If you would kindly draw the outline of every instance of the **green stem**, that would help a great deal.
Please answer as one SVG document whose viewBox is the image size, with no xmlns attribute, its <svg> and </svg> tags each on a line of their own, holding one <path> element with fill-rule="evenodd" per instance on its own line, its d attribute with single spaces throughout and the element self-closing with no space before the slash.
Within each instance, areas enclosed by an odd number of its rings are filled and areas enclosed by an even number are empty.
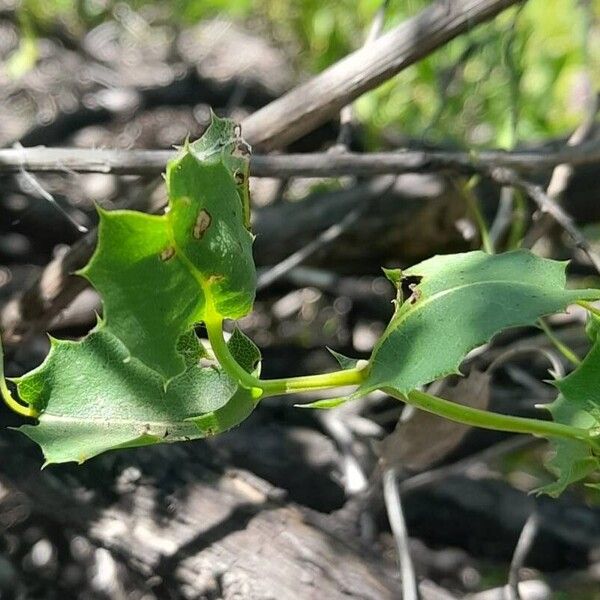
<svg viewBox="0 0 600 600">
<path fill-rule="evenodd" d="M 411 404 L 418 408 L 462 424 L 500 431 L 529 434 L 546 437 L 559 437 L 583 441 L 597 445 L 593 435 L 589 431 L 554 422 L 535 419 L 503 415 L 465 406 L 416 390 L 409 393 L 407 397 L 392 389 L 384 389 L 387 393 Z M 241 386 L 253 390 L 255 398 L 313 390 L 325 389 L 360 384 L 367 374 L 364 369 L 351 369 L 316 375 L 280 379 L 262 380 L 246 372 L 237 362 L 231 354 L 223 336 L 223 321 L 219 316 L 206 321 L 208 336 L 215 356 L 225 371 L 239 382 Z"/>
<path fill-rule="evenodd" d="M 10 409 L 24 417 L 37 418 L 39 415 L 38 411 L 29 405 L 22 404 L 14 399 L 7 385 L 4 373 L 4 358 L 2 345 L 0 340 L 0 394 L 5 403 Z"/>
<path fill-rule="evenodd" d="M 239 382 L 242 387 L 250 389 L 260 388 L 260 380 L 242 368 L 232 355 L 223 336 L 223 318 L 216 316 L 205 321 L 208 337 L 214 354 L 220 364 L 228 374 Z"/>
<path fill-rule="evenodd" d="M 513 188 L 513 199 L 514 203 L 513 208 L 513 215 L 512 222 L 506 248 L 508 250 L 516 249 L 520 247 L 523 238 L 526 230 L 528 216 L 526 200 L 520 190 Z"/>
<path fill-rule="evenodd" d="M 479 176 L 473 176 L 463 187 L 463 195 L 470 211 L 478 227 L 483 250 L 489 254 L 494 254 L 495 250 L 494 245 L 490 236 L 489 230 L 479 206 L 479 201 L 475 193 L 474 189 L 479 180 Z"/>
<path fill-rule="evenodd" d="M 261 389 L 263 389 L 265 396 L 269 396 L 281 394 L 285 394 L 355 385 L 359 385 L 364 380 L 365 374 L 363 370 L 356 368 L 315 375 L 295 377 L 281 379 L 263 380 L 259 380 Z"/>
<path fill-rule="evenodd" d="M 589 302 L 587 301 L 578 301 L 577 304 L 582 307 L 589 311 L 591 313 L 600 318 L 600 309 L 595 306 Z"/>
<path fill-rule="evenodd" d="M 360 384 L 364 378 L 364 371 L 360 369 L 351 369 L 316 375 L 267 380 L 260 379 L 245 371 L 237 362 L 231 354 L 223 336 L 222 328 L 223 324 L 223 318 L 215 317 L 205 322 L 209 340 L 216 358 L 227 373 L 239 382 L 242 387 L 255 391 L 257 397 L 262 397 L 306 391 L 334 388 L 344 386 Z"/>
<path fill-rule="evenodd" d="M 385 389 L 385 392 L 418 408 L 456 422 L 471 426 L 514 433 L 525 433 L 537 436 L 566 438 L 595 444 L 594 436 L 587 430 L 549 421 L 498 414 L 462 405 L 416 390 L 408 393 L 407 398 L 394 390 Z"/>
<path fill-rule="evenodd" d="M 582 361 L 573 350 L 572 350 L 558 338 L 544 320 L 543 317 L 537 320 L 539 326 L 560 353 L 572 364 L 576 367 L 580 365 Z"/>
</svg>

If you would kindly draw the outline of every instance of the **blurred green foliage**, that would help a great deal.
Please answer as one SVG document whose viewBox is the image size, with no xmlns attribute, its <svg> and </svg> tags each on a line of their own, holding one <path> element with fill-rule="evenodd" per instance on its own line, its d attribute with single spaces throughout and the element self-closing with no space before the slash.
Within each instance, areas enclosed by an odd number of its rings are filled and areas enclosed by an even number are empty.
<svg viewBox="0 0 600 600">
<path fill-rule="evenodd" d="M 366 127 L 373 145 L 380 144 L 380 134 L 385 130 L 392 142 L 411 140 L 442 142 L 465 147 L 512 146 L 518 140 L 532 141 L 566 134 L 580 122 L 586 106 L 586 93 L 600 83 L 600 24 L 597 18 L 600 0 L 530 0 L 523 5 L 507 10 L 492 22 L 475 28 L 359 100 L 356 105 L 359 117 Z M 230 18 L 244 20 L 287 50 L 297 70 L 318 72 L 361 45 L 380 0 L 206 0 L 133 0 L 125 4 L 151 20 L 157 18 L 187 25 L 217 14 Z M 80 33 L 111 17 L 121 3 L 110 0 L 21 0 L 20 11 L 40 34 L 59 20 Z M 415 14 L 430 2 L 426 0 L 391 0 L 386 15 L 386 29 Z M 23 44 L 20 52 L 28 52 L 17 65 L 24 70 L 31 64 L 32 44 Z"/>
</svg>

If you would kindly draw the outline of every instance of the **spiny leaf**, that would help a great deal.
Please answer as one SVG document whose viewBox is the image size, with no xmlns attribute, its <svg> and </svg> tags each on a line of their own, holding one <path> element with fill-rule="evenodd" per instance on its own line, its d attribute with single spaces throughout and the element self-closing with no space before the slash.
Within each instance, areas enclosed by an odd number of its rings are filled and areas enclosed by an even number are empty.
<svg viewBox="0 0 600 600">
<path fill-rule="evenodd" d="M 160 216 L 128 211 L 99 211 L 100 219 L 97 248 L 90 262 L 81 272 L 103 296 L 105 325 L 123 342 L 130 353 L 168 380 L 184 371 L 185 361 L 177 349 L 179 337 L 212 314 L 226 318 L 239 318 L 248 313 L 253 305 L 256 278 L 251 249 L 252 237 L 247 228 L 246 202 L 248 157 L 239 151 L 246 148 L 233 121 L 214 118 L 204 137 L 192 144 L 186 144 L 177 157 L 168 164 L 166 178 L 169 201 L 167 213 Z"/>
<path fill-rule="evenodd" d="M 249 417 L 251 413 L 257 405 L 258 399 L 247 390 L 240 388 L 228 402 L 221 408 L 206 414 L 200 415 L 186 419 L 186 422 L 193 423 L 203 437 L 214 435 L 224 432 L 236 426 Z"/>
<path fill-rule="evenodd" d="M 186 419 L 187 422 L 191 422 L 199 429 L 203 436 L 215 435 L 228 430 L 237 425 L 247 418 L 257 405 L 258 399 L 251 391 L 239 387 L 232 397 L 221 407 L 208 413 Z M 260 351 L 254 343 L 236 327 L 227 344 L 231 353 L 239 365 L 248 372 L 256 376 L 260 376 Z"/>
<path fill-rule="evenodd" d="M 433 257 L 403 272 L 403 276 L 419 283 L 411 285 L 412 295 L 399 304 L 389 325 L 373 351 L 367 376 L 356 395 L 361 395 L 379 388 L 392 388 L 404 394 L 445 375 L 457 373 L 461 361 L 470 350 L 490 339 L 492 335 L 505 328 L 533 324 L 538 317 L 565 309 L 568 304 L 578 300 L 599 298 L 598 290 L 565 290 L 565 263 L 540 258 L 524 250 L 497 255 L 477 251 L 462 254 Z"/>
<path fill-rule="evenodd" d="M 248 372 L 256 375 L 260 375 L 260 361 L 261 355 L 258 348 L 246 335 L 242 333 L 240 329 L 236 327 L 233 332 L 227 343 L 230 350 L 239 365 Z"/>
<path fill-rule="evenodd" d="M 167 167 L 168 209 L 165 215 L 157 216 L 128 211 L 100 212 L 99 243 L 89 264 L 81 271 L 103 295 L 104 319 L 81 343 L 52 340 L 51 350 L 43 365 L 16 381 L 20 398 L 39 413 L 39 425 L 19 428 L 43 448 L 47 464 L 71 461 L 81 462 L 106 450 L 191 439 L 226 430 L 244 420 L 255 406 L 254 393 L 242 388 L 218 366 L 200 366 L 199 361 L 207 356 L 195 335 L 194 325 L 209 318 L 238 318 L 251 310 L 255 291 L 255 270 L 251 253 L 252 237 L 248 230 L 248 150 L 234 122 L 213 117 L 210 128 L 199 141 L 186 145 Z M 229 342 L 230 352 L 244 369 L 258 374 L 260 355 L 255 345 L 236 329 Z M 201 424 L 210 421 L 209 429 Z"/>
<path fill-rule="evenodd" d="M 547 406 L 555 421 L 584 429 L 591 430 L 600 434 L 600 340 L 596 340 L 590 352 L 575 371 L 555 383 L 560 393 L 555 401 Z M 594 471 L 600 470 L 600 457 L 592 446 L 583 442 L 562 439 L 553 441 L 555 454 L 548 464 L 549 469 L 557 475 L 557 481 L 542 488 L 537 491 L 556 496 L 563 492 L 567 486 L 577 481 L 584 479 Z"/>
<path fill-rule="evenodd" d="M 37 426 L 25 425 L 19 429 L 42 447 L 47 464 L 75 461 L 80 463 L 107 450 L 186 440 L 203 437 L 206 433 L 191 420 L 203 414 L 211 415 L 229 405 L 229 413 L 240 415 L 240 405 L 244 416 L 237 421 L 232 418 L 215 433 L 236 425 L 249 414 L 245 408 L 249 401 L 254 405 L 249 391 L 238 388 L 237 384 L 218 368 L 192 365 L 166 385 L 160 375 L 129 354 L 124 345 L 102 324 L 80 342 L 52 340 L 51 351 L 42 365 L 16 381 L 20 398 L 41 412 Z M 239 331 L 229 349 L 237 360 L 256 365 L 260 358 L 255 346 Z"/>
</svg>

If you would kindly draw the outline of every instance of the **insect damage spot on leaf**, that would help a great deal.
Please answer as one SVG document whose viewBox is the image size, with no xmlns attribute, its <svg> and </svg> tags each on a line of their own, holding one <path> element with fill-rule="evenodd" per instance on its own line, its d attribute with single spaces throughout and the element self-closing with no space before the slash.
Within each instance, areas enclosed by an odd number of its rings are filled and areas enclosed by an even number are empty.
<svg viewBox="0 0 600 600">
<path fill-rule="evenodd" d="M 251 153 L 251 147 L 244 140 L 240 139 L 236 141 L 235 147 L 232 153 L 233 156 L 236 157 L 241 158 L 249 156 Z"/>
<path fill-rule="evenodd" d="M 241 185 L 245 183 L 246 179 L 246 175 L 241 171 L 237 169 L 234 173 L 234 179 L 237 185 Z"/>
<path fill-rule="evenodd" d="M 194 226 L 193 231 L 193 237 L 198 240 L 202 239 L 202 238 L 212 222 L 212 218 L 210 214 L 203 208 L 199 213 Z"/>
<path fill-rule="evenodd" d="M 411 304 L 416 304 L 416 303 L 420 298 L 421 297 L 421 293 L 419 289 L 417 289 L 417 284 L 412 284 L 408 286 L 411 293 L 407 301 Z"/>
<path fill-rule="evenodd" d="M 423 277 L 414 275 L 409 275 L 402 278 L 400 282 L 401 297 L 407 299 L 412 305 L 418 300 L 420 296 L 420 292 L 416 289 Z"/>
<path fill-rule="evenodd" d="M 213 284 L 218 283 L 224 280 L 224 276 L 219 274 L 220 275 L 212 275 L 208 276 L 207 281 L 209 284 Z"/>
<path fill-rule="evenodd" d="M 169 260 L 174 257 L 175 253 L 175 249 L 174 248 L 169 246 L 162 251 L 159 256 L 162 261 L 165 262 Z"/>
</svg>

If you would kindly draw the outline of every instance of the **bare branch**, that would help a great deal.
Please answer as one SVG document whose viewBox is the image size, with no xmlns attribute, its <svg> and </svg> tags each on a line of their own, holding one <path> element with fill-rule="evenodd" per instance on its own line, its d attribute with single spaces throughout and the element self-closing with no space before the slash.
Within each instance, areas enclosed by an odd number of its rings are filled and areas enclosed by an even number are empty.
<svg viewBox="0 0 600 600">
<path fill-rule="evenodd" d="M 571 216 L 564 211 L 559 204 L 548 195 L 540 185 L 534 184 L 524 179 L 510 169 L 495 168 L 490 171 L 491 178 L 502 185 L 509 185 L 521 190 L 529 196 L 537 205 L 540 211 L 547 214 L 554 219 L 555 222 L 563 228 L 575 243 L 576 247 L 583 251 L 589 259 L 596 270 L 600 273 L 600 259 L 592 249 L 589 243 L 581 232 L 576 226 Z"/>
<path fill-rule="evenodd" d="M 439 0 L 372 43 L 353 53 L 320 74 L 256 112 L 242 122 L 245 137 L 252 145 L 269 150 L 282 147 L 299 138 L 334 116 L 345 105 L 467 30 L 493 17 L 520 0 Z M 56 149 L 50 155 L 45 148 L 1 150 L 0 171 L 13 172 L 23 169 L 30 171 L 76 171 L 151 174 L 162 170 L 171 153 L 163 151 L 159 154 L 146 151 L 136 152 Z M 54 274 L 48 266 L 21 298 L 15 298 L 1 311 L 0 322 L 3 329 L 28 331 L 35 320 L 38 324 L 50 321 L 73 295 L 74 289 L 81 286 L 81 282 L 67 271 L 64 265 L 72 260 L 80 265 L 95 237 L 95 231 L 84 236 L 85 252 L 69 252 Z M 252 169 L 257 175 L 270 173 L 280 177 L 288 176 L 280 158 L 266 156 L 262 163 L 255 155 Z M 305 173 L 324 173 L 318 166 L 324 155 L 313 155 L 299 160 L 304 162 Z M 300 175 L 293 159 L 287 162 L 288 175 Z M 41 295 L 44 277 L 51 281 L 51 294 Z M 377 174 L 377 160 L 366 169 L 367 173 Z M 351 175 L 361 175 L 360 165 L 352 164 Z M 399 172 L 414 170 L 404 166 Z M 389 173 L 389 167 L 378 172 Z M 272 162 L 274 158 L 281 162 L 277 165 Z M 336 157 L 332 154 L 328 159 L 335 161 Z M 416 163 L 424 158 L 418 155 Z"/>
<path fill-rule="evenodd" d="M 557 165 L 553 170 L 551 178 L 547 188 L 547 193 L 550 199 L 559 204 L 571 181 L 574 173 L 574 165 L 571 163 L 562 163 Z M 587 112 L 584 120 L 568 139 L 567 146 L 574 147 L 578 145 L 582 145 L 584 141 L 590 137 L 594 131 L 596 118 L 600 105 L 600 94 L 594 93 L 590 100 Z M 526 235 L 523 244 L 526 247 L 532 247 L 535 243 L 549 231 L 553 222 L 552 218 L 548 215 L 542 215 Z"/>
<path fill-rule="evenodd" d="M 410 150 L 362 154 L 329 152 L 279 155 L 252 155 L 251 160 L 251 172 L 254 177 L 335 177 L 344 175 L 367 176 L 448 170 L 464 173 L 474 173 L 497 167 L 508 168 L 524 174 L 553 168 L 559 165 L 583 166 L 600 163 L 600 140 L 567 147 L 557 151 L 520 151 L 484 150 L 479 152 Z M 148 175 L 162 173 L 168 160 L 176 154 L 172 150 L 130 150 L 59 148 L 38 146 L 19 149 L 0 149 L 0 173 L 16 173 L 23 169 L 32 172 L 84 172 Z"/>
<path fill-rule="evenodd" d="M 584 120 L 581 124 L 573 133 L 567 142 L 567 146 L 573 147 L 581 144 L 591 135 L 594 130 L 595 121 L 598 111 L 600 103 L 600 95 L 596 93 L 593 96 Z M 555 201 L 559 201 L 566 190 L 573 175 L 573 165 L 569 163 L 563 163 L 556 166 L 554 170 L 549 184 L 547 188 L 548 195 Z"/>
<path fill-rule="evenodd" d="M 342 107 L 340 114 L 340 126 L 337 141 L 337 145 L 338 149 L 346 149 L 350 146 L 353 123 L 355 119 L 354 108 L 352 103 Z M 389 4 L 389 0 L 383 0 L 373 19 L 365 40 L 363 46 L 367 46 L 379 38 L 383 30 L 385 19 L 385 14 Z"/>
</svg>

